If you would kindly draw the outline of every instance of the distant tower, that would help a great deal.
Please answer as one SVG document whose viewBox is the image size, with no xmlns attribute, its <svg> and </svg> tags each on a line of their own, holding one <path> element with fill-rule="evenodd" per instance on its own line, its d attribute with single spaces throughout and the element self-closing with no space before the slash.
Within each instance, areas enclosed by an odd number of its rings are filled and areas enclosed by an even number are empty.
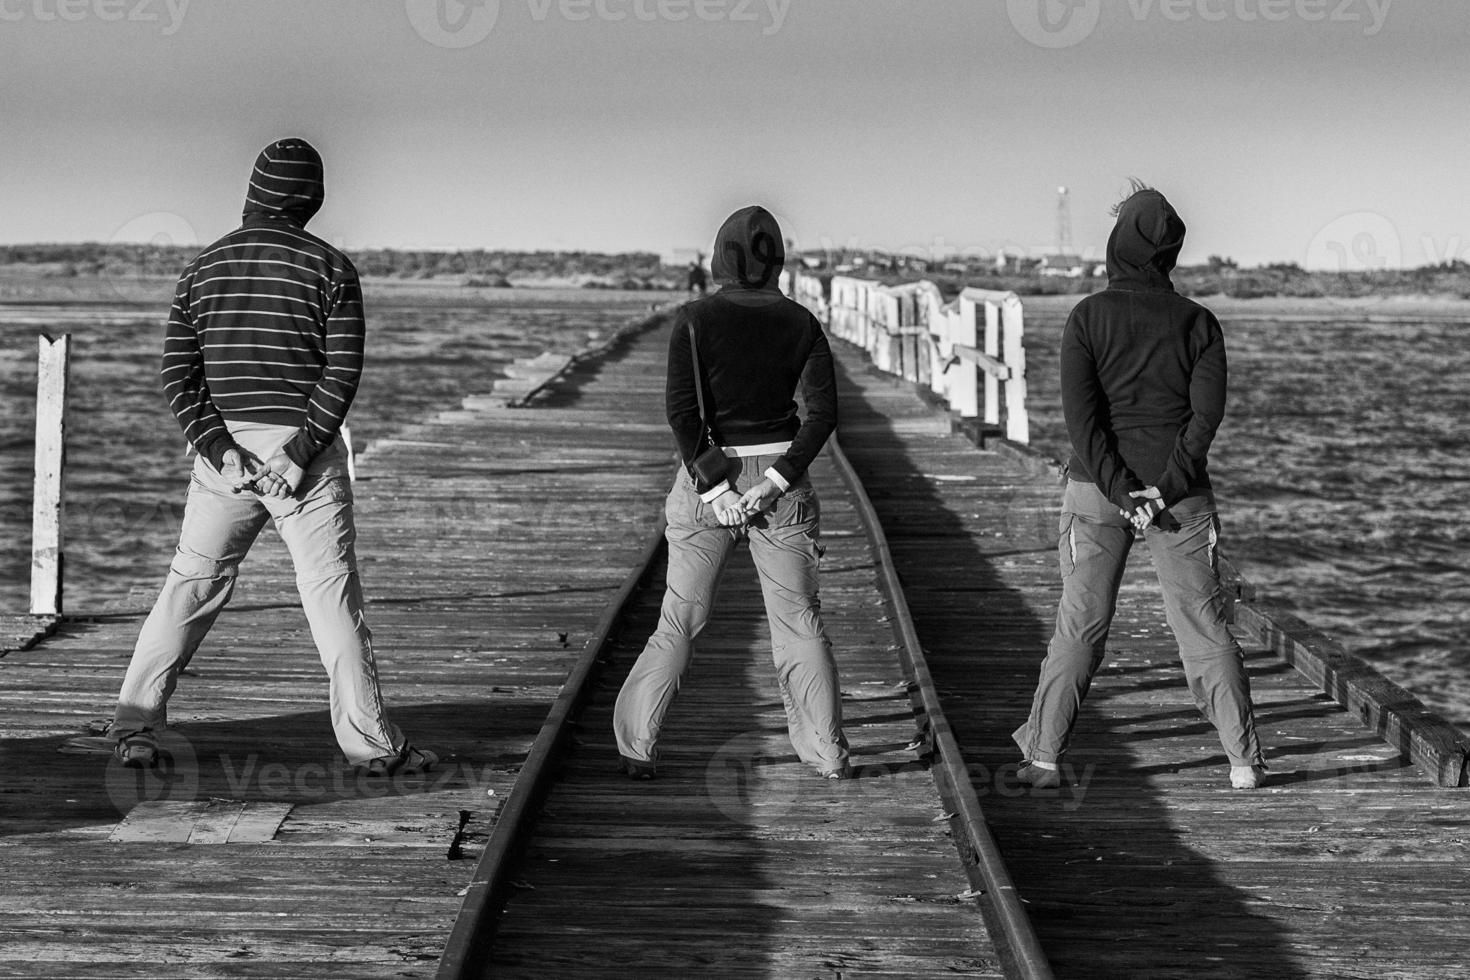
<svg viewBox="0 0 1470 980">
<path fill-rule="evenodd" d="M 1073 251 L 1072 244 L 1069 189 L 1065 186 L 1059 186 L 1057 190 L 1056 232 L 1056 246 L 1059 255 L 1070 255 Z"/>
</svg>

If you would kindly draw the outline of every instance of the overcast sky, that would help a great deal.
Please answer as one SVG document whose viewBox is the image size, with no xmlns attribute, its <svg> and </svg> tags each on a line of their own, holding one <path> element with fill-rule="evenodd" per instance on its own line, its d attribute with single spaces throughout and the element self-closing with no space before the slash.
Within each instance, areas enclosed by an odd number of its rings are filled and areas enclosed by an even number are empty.
<svg viewBox="0 0 1470 980">
<path fill-rule="evenodd" d="M 1191 228 L 1185 261 L 1220 253 L 1248 264 L 1289 260 L 1312 266 L 1406 264 L 1470 256 L 1470 140 L 1467 129 L 1469 4 L 1456 0 L 485 0 L 466 8 L 457 1 L 0 0 L 0 78 L 7 96 L 0 150 L 0 242 L 216 237 L 236 224 L 252 157 L 270 139 L 296 134 L 314 141 L 327 161 L 327 204 L 311 228 L 341 246 L 639 249 L 703 246 L 727 212 L 751 201 L 769 205 L 802 247 L 854 244 L 921 251 L 1053 246 L 1058 185 L 1070 187 L 1072 236 L 1079 249 L 1102 250 L 1112 205 L 1134 175 L 1166 192 Z"/>
</svg>

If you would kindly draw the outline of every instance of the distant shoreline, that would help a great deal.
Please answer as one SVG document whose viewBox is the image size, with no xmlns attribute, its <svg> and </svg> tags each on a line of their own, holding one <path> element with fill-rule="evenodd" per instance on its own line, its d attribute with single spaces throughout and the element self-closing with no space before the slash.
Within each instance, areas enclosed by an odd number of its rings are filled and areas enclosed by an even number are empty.
<svg viewBox="0 0 1470 980">
<path fill-rule="evenodd" d="M 1375 316 L 1444 319 L 1470 319 L 1470 296 L 1451 291 L 1402 292 L 1349 296 L 1253 295 L 1248 297 L 1192 291 L 1187 276 L 1179 282 L 1180 291 L 1223 316 L 1236 315 L 1321 319 L 1326 311 L 1336 311 L 1344 318 L 1372 320 Z M 624 297 L 645 294 L 650 303 L 676 301 L 684 295 L 683 289 L 623 288 L 583 276 L 511 277 L 509 286 L 480 284 L 484 281 L 457 275 L 420 278 L 365 276 L 363 281 L 369 302 L 448 304 L 469 303 L 517 291 L 532 295 L 539 290 L 584 291 L 589 301 L 612 294 Z M 48 304 L 133 305 L 163 309 L 170 303 L 177 275 L 48 275 L 13 265 L 0 268 L 0 305 Z M 1076 290 L 1077 280 L 1049 280 L 1050 292 L 1037 294 L 1016 289 L 1026 306 L 1039 311 L 1066 311 L 1092 290 Z M 984 288 L 1014 288 L 1014 284 L 981 281 L 966 283 Z M 940 284 L 952 296 L 963 284 L 948 279 Z"/>
</svg>

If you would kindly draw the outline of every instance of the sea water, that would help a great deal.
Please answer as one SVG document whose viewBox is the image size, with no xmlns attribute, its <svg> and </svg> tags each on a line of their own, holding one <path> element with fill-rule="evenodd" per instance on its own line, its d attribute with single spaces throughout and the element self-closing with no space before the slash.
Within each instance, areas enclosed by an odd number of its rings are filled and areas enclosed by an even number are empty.
<svg viewBox="0 0 1470 980">
<path fill-rule="evenodd" d="M 1470 526 L 1470 372 L 1462 320 L 1451 309 L 1403 311 L 1386 304 L 1343 305 L 1324 300 L 1313 303 L 1225 302 L 1219 306 L 1231 364 L 1228 413 L 1210 456 L 1229 556 L 1268 598 L 1326 631 L 1460 725 L 1470 727 L 1470 570 L 1465 562 Z M 147 609 L 160 582 L 176 539 L 186 483 L 183 439 L 161 396 L 157 375 L 163 312 L 149 305 L 0 305 L 0 517 L 0 611 L 21 611 L 26 605 L 37 331 L 74 334 L 66 491 L 67 608 L 75 612 Z M 368 288 L 369 336 L 365 378 L 350 417 L 357 449 L 491 388 L 507 362 L 549 349 L 570 352 L 643 314 L 658 296 L 570 290 L 449 291 L 431 301 Z M 1025 300 L 1032 444 L 1060 458 L 1066 455 L 1055 360 L 1069 300 Z"/>
</svg>

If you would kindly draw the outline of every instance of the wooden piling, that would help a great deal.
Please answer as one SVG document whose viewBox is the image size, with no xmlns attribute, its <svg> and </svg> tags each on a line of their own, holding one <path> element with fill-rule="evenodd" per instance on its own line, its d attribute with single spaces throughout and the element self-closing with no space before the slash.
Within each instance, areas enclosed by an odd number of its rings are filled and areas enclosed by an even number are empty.
<svg viewBox="0 0 1470 980">
<path fill-rule="evenodd" d="M 63 483 L 65 459 L 66 414 L 71 335 L 63 334 L 54 338 L 42 332 L 39 341 L 33 507 L 32 556 L 30 612 L 34 615 L 60 616 L 63 603 L 64 560 L 62 545 Z"/>
</svg>

